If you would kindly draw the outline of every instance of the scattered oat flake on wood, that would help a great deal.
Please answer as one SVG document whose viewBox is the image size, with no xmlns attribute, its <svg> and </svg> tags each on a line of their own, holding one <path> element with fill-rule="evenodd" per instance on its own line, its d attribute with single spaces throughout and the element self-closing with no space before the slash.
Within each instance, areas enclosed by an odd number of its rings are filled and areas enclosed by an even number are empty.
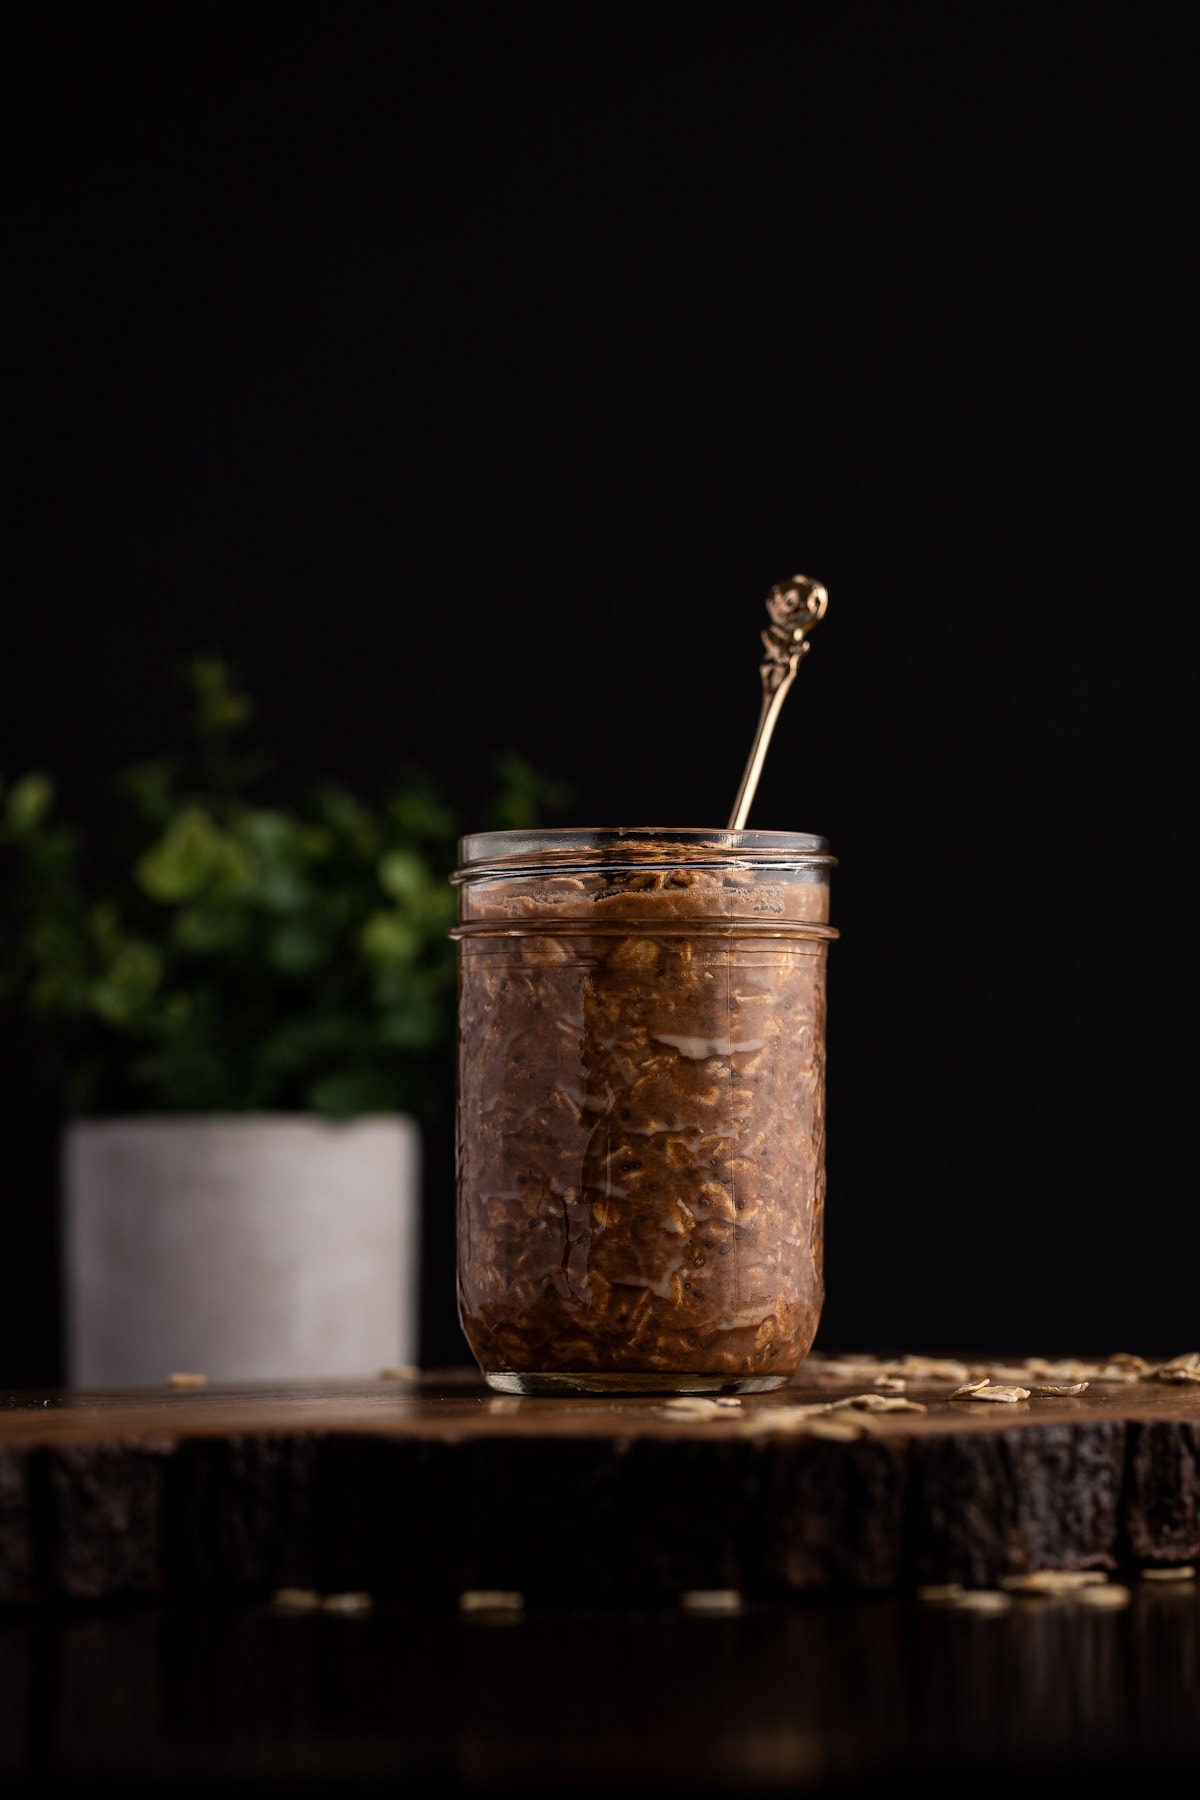
<svg viewBox="0 0 1200 1800">
<path fill-rule="evenodd" d="M 401 1364 L 394 1365 L 386 1364 L 379 1369 L 379 1378 L 385 1380 L 415 1380 L 419 1378 L 421 1372 L 419 1368 L 413 1365 Z"/>
<path fill-rule="evenodd" d="M 1009 1610 L 1013 1604 L 1011 1596 L 999 1590 L 983 1589 L 966 1590 L 951 1603 L 958 1609 L 982 1613 L 1001 1613 Z"/>
<path fill-rule="evenodd" d="M 957 1381 L 965 1379 L 971 1373 L 967 1365 L 955 1359 L 907 1355 L 885 1360 L 877 1358 L 844 1358 L 826 1365 L 829 1372 L 848 1379 L 869 1380 L 875 1385 L 886 1387 L 893 1383 Z"/>
<path fill-rule="evenodd" d="M 367 1592 L 355 1591 L 330 1593 L 322 1599 L 322 1610 L 342 1614 L 361 1614 L 371 1611 L 374 1605 L 373 1596 Z"/>
<path fill-rule="evenodd" d="M 1200 1352 L 1195 1352 L 1186 1355 L 1175 1357 L 1157 1367 L 1153 1372 L 1155 1379 L 1167 1382 L 1200 1382 Z"/>
<path fill-rule="evenodd" d="M 465 1590 L 459 1594 L 458 1602 L 459 1610 L 465 1612 L 518 1612 L 524 1610 L 525 1598 L 523 1592 L 500 1590 Z"/>
<path fill-rule="evenodd" d="M 182 1388 L 197 1388 L 206 1385 L 208 1377 L 204 1374 L 192 1372 L 173 1372 L 168 1377 L 168 1384 L 173 1387 Z"/>
<path fill-rule="evenodd" d="M 951 1400 L 969 1397 L 989 1385 L 987 1378 L 981 1378 L 973 1380 L 966 1380 L 948 1396 Z"/>
<path fill-rule="evenodd" d="M 1088 1587 L 1098 1586 L 1107 1584 L 1107 1577 L 1102 1571 L 1092 1570 L 1043 1569 L 1006 1577 L 1001 1584 L 1006 1591 L 1025 1594 L 1052 1595 L 1078 1591 Z"/>
<path fill-rule="evenodd" d="M 1195 1579 L 1196 1573 L 1195 1566 L 1190 1564 L 1146 1566 L 1140 1570 L 1140 1577 L 1143 1581 L 1162 1582 L 1186 1582 Z"/>
<path fill-rule="evenodd" d="M 905 1411 L 923 1413 L 928 1410 L 926 1405 L 895 1394 L 876 1393 L 872 1391 L 841 1399 L 831 1404 L 830 1410 L 859 1409 L 876 1413 Z"/>
<path fill-rule="evenodd" d="M 969 1400 L 1005 1403 L 1014 1403 L 1026 1400 L 1030 1397 L 1030 1389 L 1013 1385 L 995 1385 L 984 1383 L 976 1385 L 972 1384 L 951 1396 L 952 1399 L 961 1398 Z"/>
<path fill-rule="evenodd" d="M 1100 1362 L 1094 1369 L 1095 1378 L 1111 1383 L 1134 1383 L 1142 1379 L 1150 1373 L 1152 1366 L 1146 1359 L 1127 1353 L 1118 1353 Z"/>
<path fill-rule="evenodd" d="M 810 1365 L 813 1373 L 844 1379 L 866 1381 L 882 1386 L 895 1382 L 926 1382 L 961 1381 L 971 1373 L 968 1365 L 956 1359 L 910 1355 L 887 1359 L 866 1355 L 847 1355 L 828 1359 L 813 1357 Z"/>
<path fill-rule="evenodd" d="M 1032 1393 L 1042 1396 L 1057 1397 L 1074 1396 L 1086 1390 L 1089 1385 L 1088 1380 L 1082 1380 L 1071 1383 L 1054 1384 L 1050 1383 L 1034 1383 Z"/>
<path fill-rule="evenodd" d="M 883 1372 L 879 1359 L 854 1358 L 841 1358 L 819 1365 L 819 1371 L 839 1379 L 862 1380 L 874 1380 Z"/>
<path fill-rule="evenodd" d="M 838 1420 L 826 1417 L 812 1420 L 809 1424 L 808 1431 L 812 1436 L 833 1441 L 849 1441 L 857 1438 L 863 1434 L 863 1423 L 846 1419 Z"/>
<path fill-rule="evenodd" d="M 885 1393 L 896 1394 L 901 1394 L 905 1392 L 907 1385 L 907 1380 L 903 1376 L 882 1374 L 874 1378 L 874 1387 Z"/>
<path fill-rule="evenodd" d="M 1032 1357 L 1027 1364 L 1027 1377 L 1057 1383 L 1069 1383 L 1097 1378 L 1101 1365 L 1076 1359 L 1060 1359 L 1052 1361 Z"/>
<path fill-rule="evenodd" d="M 960 1382 L 967 1379 L 970 1373 L 969 1367 L 958 1359 L 911 1355 L 907 1355 L 890 1364 L 888 1371 L 912 1381 L 947 1381 Z"/>
<path fill-rule="evenodd" d="M 661 1404 L 669 1416 L 681 1418 L 695 1418 L 719 1416 L 723 1409 L 719 1400 L 700 1396 L 681 1396 L 666 1400 Z"/>
<path fill-rule="evenodd" d="M 293 1586 L 285 1586 L 276 1590 L 272 1597 L 272 1605 L 278 1609 L 294 1611 L 308 1611 L 318 1609 L 321 1604 L 321 1596 L 316 1590 Z"/>
</svg>

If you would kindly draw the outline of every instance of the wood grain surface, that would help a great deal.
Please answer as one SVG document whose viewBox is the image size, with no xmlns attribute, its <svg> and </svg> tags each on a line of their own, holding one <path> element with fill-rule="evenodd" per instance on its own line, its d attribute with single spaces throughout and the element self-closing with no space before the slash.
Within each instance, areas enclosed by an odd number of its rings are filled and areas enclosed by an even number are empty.
<svg viewBox="0 0 1200 1800">
<path fill-rule="evenodd" d="M 1111 1364 L 1076 1394 L 1038 1393 L 1046 1378 L 1029 1376 L 1029 1398 L 1010 1403 L 951 1397 L 967 1377 L 1001 1383 L 1038 1364 L 1028 1360 L 838 1359 L 811 1356 L 788 1388 L 731 1405 L 671 1405 L 661 1398 L 511 1398 L 491 1393 L 473 1371 L 380 1373 L 357 1382 L 11 1393 L 0 1397 L 0 1601 L 266 1597 L 287 1586 L 317 1593 L 361 1592 L 392 1601 L 452 1601 L 466 1590 L 512 1590 L 554 1604 L 652 1602 L 693 1590 L 733 1590 L 747 1597 L 902 1591 L 942 1582 L 983 1589 L 1036 1569 L 1132 1570 L 1200 1558 L 1200 1381 L 1162 1378 L 1163 1363 Z"/>
</svg>

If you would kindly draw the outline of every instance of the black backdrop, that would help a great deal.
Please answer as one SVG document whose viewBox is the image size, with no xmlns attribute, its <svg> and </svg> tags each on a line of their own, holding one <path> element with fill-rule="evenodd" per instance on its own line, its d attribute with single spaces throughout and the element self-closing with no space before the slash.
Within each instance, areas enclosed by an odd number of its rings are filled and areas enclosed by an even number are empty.
<svg viewBox="0 0 1200 1800">
<path fill-rule="evenodd" d="M 53 768 L 70 814 L 98 817 L 114 764 L 160 747 L 178 707 L 165 672 L 196 647 L 217 646 L 246 670 L 283 780 L 329 771 L 370 787 L 411 754 L 481 806 L 494 749 L 510 746 L 574 785 L 577 823 L 703 825 L 726 820 L 758 711 L 758 637 L 767 587 L 798 568 L 827 583 L 831 604 L 783 714 L 750 823 L 826 833 L 836 856 L 830 1038 L 826 1348 L 1175 1353 L 1198 1339 L 1193 906 L 1184 866 L 1193 820 L 1197 27 L 1195 10 L 882 6 L 413 8 L 356 3 L 295 8 L 10 6 L 3 23 L 8 239 L 2 769 Z M 52 1107 L 15 1065 L 4 1089 L 0 1382 L 36 1386 L 59 1379 Z M 428 1144 L 425 1361 L 467 1361 L 454 1316 L 450 1144 Z"/>
</svg>

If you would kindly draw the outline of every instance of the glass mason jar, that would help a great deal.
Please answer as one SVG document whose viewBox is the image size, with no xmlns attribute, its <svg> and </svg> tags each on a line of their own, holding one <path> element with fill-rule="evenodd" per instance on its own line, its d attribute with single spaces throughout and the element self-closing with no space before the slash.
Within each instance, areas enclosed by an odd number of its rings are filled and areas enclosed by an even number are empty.
<svg viewBox="0 0 1200 1800">
<path fill-rule="evenodd" d="M 461 1327 L 490 1387 L 509 1393 L 742 1393 L 782 1387 L 812 1346 L 823 1301 L 825 1006 L 831 856 L 824 838 L 792 832 L 629 828 L 490 832 L 462 838 L 454 881 L 458 888 L 457 1281 Z"/>
</svg>

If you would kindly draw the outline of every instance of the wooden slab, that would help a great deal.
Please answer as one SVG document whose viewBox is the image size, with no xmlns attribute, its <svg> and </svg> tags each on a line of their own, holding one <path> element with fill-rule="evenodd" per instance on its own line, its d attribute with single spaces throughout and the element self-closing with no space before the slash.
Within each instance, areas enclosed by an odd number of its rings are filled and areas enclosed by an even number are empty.
<svg viewBox="0 0 1200 1800">
<path fill-rule="evenodd" d="M 467 1589 L 506 1589 L 557 1603 L 658 1602 L 692 1589 L 735 1589 L 749 1598 L 894 1591 L 950 1581 L 981 1588 L 1040 1567 L 1113 1570 L 1200 1559 L 1200 1384 L 1094 1379 L 1080 1395 L 995 1404 L 952 1398 L 954 1379 L 907 1380 L 901 1398 L 925 1410 L 881 1412 L 841 1404 L 887 1387 L 842 1374 L 835 1360 L 812 1356 L 788 1389 L 693 1413 L 657 1399 L 513 1399 L 492 1394 L 472 1370 L 298 1385 L 13 1393 L 0 1397 L 0 1601 L 14 1603 L 141 1596 L 262 1598 L 285 1586 L 398 1600 L 451 1600 Z"/>
</svg>

